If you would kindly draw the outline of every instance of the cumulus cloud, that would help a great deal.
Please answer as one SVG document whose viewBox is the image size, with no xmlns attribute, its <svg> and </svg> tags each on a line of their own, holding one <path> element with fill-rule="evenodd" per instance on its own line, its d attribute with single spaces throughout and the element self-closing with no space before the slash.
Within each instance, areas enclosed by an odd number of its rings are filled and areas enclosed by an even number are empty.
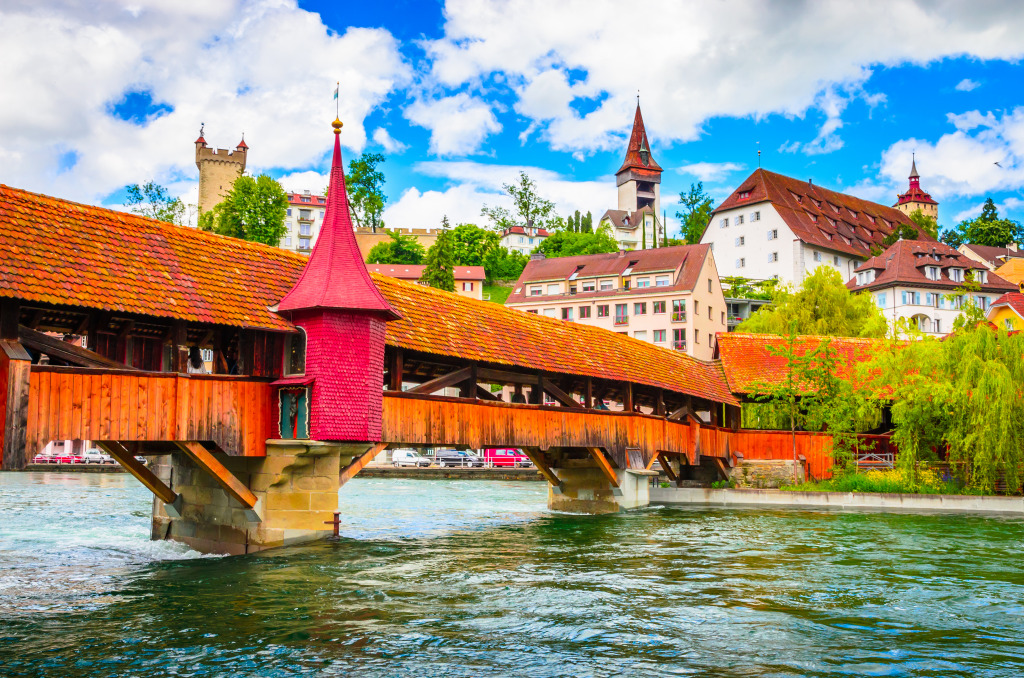
<svg viewBox="0 0 1024 678">
<path fill-rule="evenodd" d="M 408 145 L 401 142 L 393 138 L 386 128 L 379 127 L 374 130 L 372 137 L 373 141 L 384 149 L 387 153 L 399 154 L 408 149 Z"/>
<path fill-rule="evenodd" d="M 477 153 L 489 134 L 499 132 L 502 128 L 490 106 L 480 98 L 470 96 L 465 93 L 460 93 L 455 95 L 438 99 L 422 99 L 414 102 L 406 108 L 405 115 L 412 123 L 430 130 L 430 152 L 440 155 L 467 155 Z"/>
<path fill-rule="evenodd" d="M 679 172 L 697 177 L 700 181 L 715 182 L 725 179 L 730 173 L 745 169 L 744 165 L 732 162 L 713 163 L 707 162 L 699 162 L 682 166 L 678 168 Z"/>
<path fill-rule="evenodd" d="M 385 30 L 352 28 L 339 35 L 325 28 L 318 15 L 301 10 L 290 0 L 215 3 L 140 1 L 128 8 L 118 3 L 6 2 L 0 14 L 6 37 L 0 44 L 0 78 L 9 94 L 0 100 L 0 150 L 6 183 L 81 200 L 97 201 L 127 184 L 153 179 L 166 185 L 182 185 L 186 195 L 196 175 L 192 144 L 201 122 L 205 122 L 209 145 L 234 148 L 244 131 L 252 150 L 249 169 L 307 167 L 323 160 L 332 142 L 328 124 L 334 115 L 331 93 L 340 79 L 343 144 L 356 151 L 365 145 L 364 117 L 412 76 L 393 37 Z"/>
<path fill-rule="evenodd" d="M 965 78 L 958 83 L 955 87 L 955 90 L 959 91 L 968 92 L 972 91 L 978 87 L 982 84 L 968 78 Z"/>
<path fill-rule="evenodd" d="M 450 185 L 446 189 L 421 191 L 416 188 L 407 189 L 396 202 L 385 209 L 384 220 L 389 226 L 414 227 L 438 225 L 445 214 L 452 223 L 473 223 L 484 225 L 480 210 L 483 205 L 513 207 L 511 200 L 502 189 L 503 184 L 516 181 L 520 171 L 524 171 L 536 182 L 538 194 L 556 203 L 556 212 L 564 217 L 578 209 L 583 213 L 591 211 L 596 219 L 607 209 L 616 207 L 617 195 L 614 181 L 574 181 L 552 171 L 536 167 L 478 163 L 470 161 L 429 161 L 417 163 L 414 167 L 415 171 L 424 176 L 443 179 Z"/>
<path fill-rule="evenodd" d="M 968 55 L 983 59 L 1018 59 L 1024 52 L 1019 36 L 1024 29 L 1024 17 L 1011 3 L 970 6 L 946 1 L 940 10 L 911 0 L 858 3 L 802 3 L 797 11 L 790 4 L 757 2 L 708 3 L 648 2 L 642 8 L 642 51 L 628 28 L 638 22 L 637 6 L 629 3 L 587 0 L 527 0 L 515 3 L 481 3 L 475 0 L 450 0 L 446 5 L 443 38 L 423 42 L 430 64 L 430 78 L 440 95 L 452 90 L 507 91 L 529 134 L 539 134 L 554 150 L 595 151 L 618 147 L 628 132 L 637 89 L 641 90 L 646 122 L 662 143 L 691 140 L 699 136 L 703 122 L 716 116 L 761 118 L 770 114 L 804 116 L 812 109 L 826 116 L 817 136 L 794 146 L 808 154 L 829 152 L 842 146 L 842 115 L 849 102 L 858 98 L 873 107 L 884 100 L 863 88 L 875 68 L 910 63 L 922 64 L 951 56 Z M 855 40 L 836 40 L 835 35 L 857 35 Z"/>
</svg>

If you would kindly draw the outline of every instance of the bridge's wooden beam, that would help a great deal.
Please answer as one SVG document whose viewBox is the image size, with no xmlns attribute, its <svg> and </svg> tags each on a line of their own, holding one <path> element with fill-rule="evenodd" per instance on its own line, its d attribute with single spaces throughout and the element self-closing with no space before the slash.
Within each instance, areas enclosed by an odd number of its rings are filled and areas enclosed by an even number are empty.
<svg viewBox="0 0 1024 678">
<path fill-rule="evenodd" d="M 134 320 L 126 320 L 123 324 L 117 336 L 119 340 L 123 340 L 131 333 L 134 328 L 135 322 Z"/>
<path fill-rule="evenodd" d="M 556 489 L 560 490 L 562 486 L 562 482 L 557 477 L 548 463 L 545 454 L 538 448 L 523 447 L 523 451 L 530 459 L 544 478 Z"/>
<path fill-rule="evenodd" d="M 695 414 L 692 403 L 692 399 L 688 396 L 687 396 L 682 406 L 669 413 L 667 417 L 670 420 L 677 421 L 682 419 L 688 415 L 693 415 Z"/>
<path fill-rule="evenodd" d="M 369 450 L 355 458 L 352 462 L 341 471 L 339 481 L 339 487 L 342 486 L 350 480 L 376 457 L 389 443 L 374 443 Z"/>
<path fill-rule="evenodd" d="M 584 391 L 584 407 L 590 410 L 593 406 L 593 382 L 592 378 L 588 376 L 585 380 Z"/>
<path fill-rule="evenodd" d="M 479 399 L 491 401 L 503 402 L 502 398 L 497 394 L 493 393 L 479 384 L 476 384 L 476 397 Z"/>
<path fill-rule="evenodd" d="M 622 392 L 623 410 L 627 412 L 632 412 L 634 408 L 633 390 L 633 386 L 631 382 L 624 382 Z"/>
<path fill-rule="evenodd" d="M 658 416 L 665 416 L 666 412 L 666 407 L 664 397 L 664 393 L 662 389 L 657 389 L 655 401 L 655 410 L 654 414 Z"/>
<path fill-rule="evenodd" d="M 600 469 L 609 481 L 613 488 L 619 488 L 619 484 L 617 475 L 609 460 L 606 456 L 601 448 L 597 447 L 588 447 L 587 450 L 595 461 Z"/>
<path fill-rule="evenodd" d="M 401 391 L 404 371 L 404 352 L 399 348 L 392 348 L 390 352 L 389 377 L 389 382 L 388 389 L 394 391 Z"/>
<path fill-rule="evenodd" d="M 45 311 L 42 309 L 37 309 L 33 314 L 27 325 L 30 328 L 34 330 L 40 325 L 43 319 Z"/>
<path fill-rule="evenodd" d="M 503 384 L 537 385 L 538 376 L 535 374 L 527 374 L 481 367 L 477 371 L 478 378 L 484 382 Z"/>
<path fill-rule="evenodd" d="M 29 328 L 25 326 L 20 326 L 18 332 L 20 341 L 23 345 L 46 354 L 54 358 L 77 366 L 88 367 L 99 367 L 125 370 L 137 370 L 135 368 L 107 358 L 95 352 Z"/>
<path fill-rule="evenodd" d="M 176 442 L 176 446 L 201 468 L 212 476 L 223 489 L 247 509 L 251 510 L 250 520 L 261 518 L 257 507 L 258 499 L 254 493 L 238 479 L 199 442 L 190 441 Z"/>
<path fill-rule="evenodd" d="M 409 390 L 408 393 L 430 394 L 442 389 L 458 384 L 466 380 L 472 376 L 472 367 L 465 367 L 430 380 Z"/>
<path fill-rule="evenodd" d="M 569 394 L 564 391 L 548 378 L 542 377 L 541 380 L 542 389 L 563 405 L 570 408 L 582 409 L 580 404 Z"/>
<path fill-rule="evenodd" d="M 728 480 L 730 476 L 724 460 L 720 457 L 711 457 L 713 460 L 716 468 L 722 477 L 723 480 Z"/>
<path fill-rule="evenodd" d="M 660 452 L 657 455 L 657 459 L 671 482 L 678 483 L 678 477 L 677 475 L 670 465 L 666 455 Z"/>
<path fill-rule="evenodd" d="M 118 441 L 93 441 L 97 446 L 112 457 L 165 504 L 169 514 L 180 518 L 181 507 L 180 496 L 166 485 L 148 468 L 134 458 L 133 454 Z"/>
</svg>

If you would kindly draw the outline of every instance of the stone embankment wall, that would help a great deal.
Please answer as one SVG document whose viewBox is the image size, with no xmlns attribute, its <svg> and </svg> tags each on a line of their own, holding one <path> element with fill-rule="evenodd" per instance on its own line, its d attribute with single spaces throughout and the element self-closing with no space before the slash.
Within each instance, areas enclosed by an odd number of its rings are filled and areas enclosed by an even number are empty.
<svg viewBox="0 0 1024 678">
<path fill-rule="evenodd" d="M 794 462 L 790 460 L 745 460 L 730 470 L 730 477 L 736 488 L 773 489 L 803 481 L 805 477 L 805 467 L 800 461 L 796 462 L 797 469 L 794 474 Z"/>
</svg>

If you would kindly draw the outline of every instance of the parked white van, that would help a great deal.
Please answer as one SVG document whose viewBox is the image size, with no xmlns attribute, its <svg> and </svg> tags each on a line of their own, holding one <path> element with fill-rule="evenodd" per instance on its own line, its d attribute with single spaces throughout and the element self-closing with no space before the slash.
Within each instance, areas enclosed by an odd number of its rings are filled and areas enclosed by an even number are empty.
<svg viewBox="0 0 1024 678">
<path fill-rule="evenodd" d="M 420 467 L 427 467 L 431 465 L 431 460 L 421 455 L 415 449 L 396 449 L 392 451 L 392 462 L 395 467 L 409 466 Z"/>
</svg>

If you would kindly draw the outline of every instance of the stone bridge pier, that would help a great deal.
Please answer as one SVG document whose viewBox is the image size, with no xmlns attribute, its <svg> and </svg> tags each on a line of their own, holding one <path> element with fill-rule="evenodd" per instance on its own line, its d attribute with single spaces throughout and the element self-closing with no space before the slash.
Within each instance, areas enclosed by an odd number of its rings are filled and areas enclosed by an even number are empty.
<svg viewBox="0 0 1024 678">
<path fill-rule="evenodd" d="M 650 501 L 649 489 L 651 476 L 658 476 L 657 472 L 640 469 L 622 468 L 613 461 L 613 457 L 600 448 L 554 448 L 544 451 L 534 448 L 525 450 L 540 472 L 548 481 L 548 507 L 553 510 L 577 513 L 595 514 L 612 513 L 647 506 Z"/>
</svg>

